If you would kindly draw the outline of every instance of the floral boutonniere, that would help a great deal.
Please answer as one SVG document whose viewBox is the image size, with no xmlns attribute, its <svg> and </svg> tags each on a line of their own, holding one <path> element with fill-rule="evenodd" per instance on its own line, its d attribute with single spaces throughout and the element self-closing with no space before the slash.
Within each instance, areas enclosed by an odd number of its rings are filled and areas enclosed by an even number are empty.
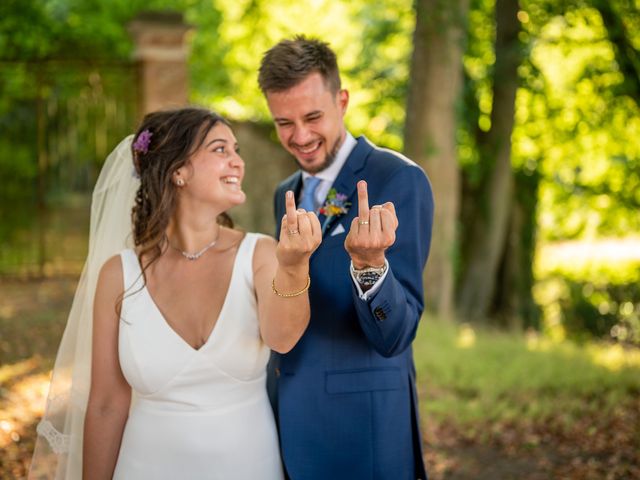
<svg viewBox="0 0 640 480">
<path fill-rule="evenodd" d="M 333 188 L 331 188 L 326 198 L 324 205 L 319 209 L 319 213 L 326 216 L 322 226 L 322 232 L 324 233 L 330 222 L 335 218 L 348 212 L 351 202 L 348 202 L 346 194 L 339 193 Z"/>
</svg>

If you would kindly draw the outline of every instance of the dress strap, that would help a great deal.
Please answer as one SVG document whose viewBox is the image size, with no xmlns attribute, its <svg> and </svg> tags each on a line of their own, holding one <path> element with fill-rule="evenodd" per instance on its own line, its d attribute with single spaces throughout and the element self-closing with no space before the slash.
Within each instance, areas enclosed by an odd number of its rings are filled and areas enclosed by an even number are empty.
<svg viewBox="0 0 640 480">
<path fill-rule="evenodd" d="M 242 275 L 253 289 L 253 258 L 257 241 L 266 235 L 258 233 L 246 233 L 245 238 L 242 240 L 237 253 L 237 262 L 239 265 Z"/>
<path fill-rule="evenodd" d="M 138 257 L 133 249 L 126 249 L 120 252 L 123 271 L 123 276 L 125 292 L 129 289 L 137 290 L 143 287 L 143 278 L 141 274 L 142 273 Z"/>
</svg>

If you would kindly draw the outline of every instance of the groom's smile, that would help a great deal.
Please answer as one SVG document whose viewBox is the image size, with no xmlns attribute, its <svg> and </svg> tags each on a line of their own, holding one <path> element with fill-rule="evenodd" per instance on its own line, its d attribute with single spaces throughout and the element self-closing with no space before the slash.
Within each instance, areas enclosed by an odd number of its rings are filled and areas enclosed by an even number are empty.
<svg viewBox="0 0 640 480">
<path fill-rule="evenodd" d="M 299 153 L 295 156 L 299 156 L 306 159 L 310 159 L 314 157 L 319 150 L 322 145 L 322 140 L 317 140 L 319 141 L 310 142 L 304 145 L 299 145 L 294 142 L 290 143 L 291 148 L 296 150 Z"/>
</svg>

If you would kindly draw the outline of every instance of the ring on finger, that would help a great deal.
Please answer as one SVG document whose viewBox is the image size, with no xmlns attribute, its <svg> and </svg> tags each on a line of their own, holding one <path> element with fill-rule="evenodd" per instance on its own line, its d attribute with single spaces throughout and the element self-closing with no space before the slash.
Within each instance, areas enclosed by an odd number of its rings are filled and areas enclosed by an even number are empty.
<svg viewBox="0 0 640 480">
<path fill-rule="evenodd" d="M 359 225 L 369 225 L 369 221 L 359 221 L 359 223 L 358 221 Z"/>
<path fill-rule="evenodd" d="M 299 234 L 299 230 L 297 229 L 288 229 L 288 235 L 292 236 L 293 235 Z"/>
</svg>

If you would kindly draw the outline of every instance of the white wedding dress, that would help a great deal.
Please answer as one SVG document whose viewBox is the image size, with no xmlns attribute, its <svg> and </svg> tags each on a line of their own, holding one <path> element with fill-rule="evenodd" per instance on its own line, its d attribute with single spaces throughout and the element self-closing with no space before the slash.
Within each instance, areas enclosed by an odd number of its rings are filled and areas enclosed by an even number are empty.
<svg viewBox="0 0 640 480">
<path fill-rule="evenodd" d="M 269 350 L 260 337 L 253 284 L 252 257 L 258 234 L 247 234 L 238 249 L 227 294 L 215 326 L 208 341 L 197 351 L 178 335 L 166 322 L 142 281 L 140 264 L 133 250 L 124 250 L 121 255 L 126 292 L 122 306 L 119 337 L 119 357 L 122 370 L 133 391 L 132 407 L 126 425 L 113 479 L 140 480 L 182 479 L 267 480 L 283 479 L 276 429 L 265 386 Z"/>
</svg>

